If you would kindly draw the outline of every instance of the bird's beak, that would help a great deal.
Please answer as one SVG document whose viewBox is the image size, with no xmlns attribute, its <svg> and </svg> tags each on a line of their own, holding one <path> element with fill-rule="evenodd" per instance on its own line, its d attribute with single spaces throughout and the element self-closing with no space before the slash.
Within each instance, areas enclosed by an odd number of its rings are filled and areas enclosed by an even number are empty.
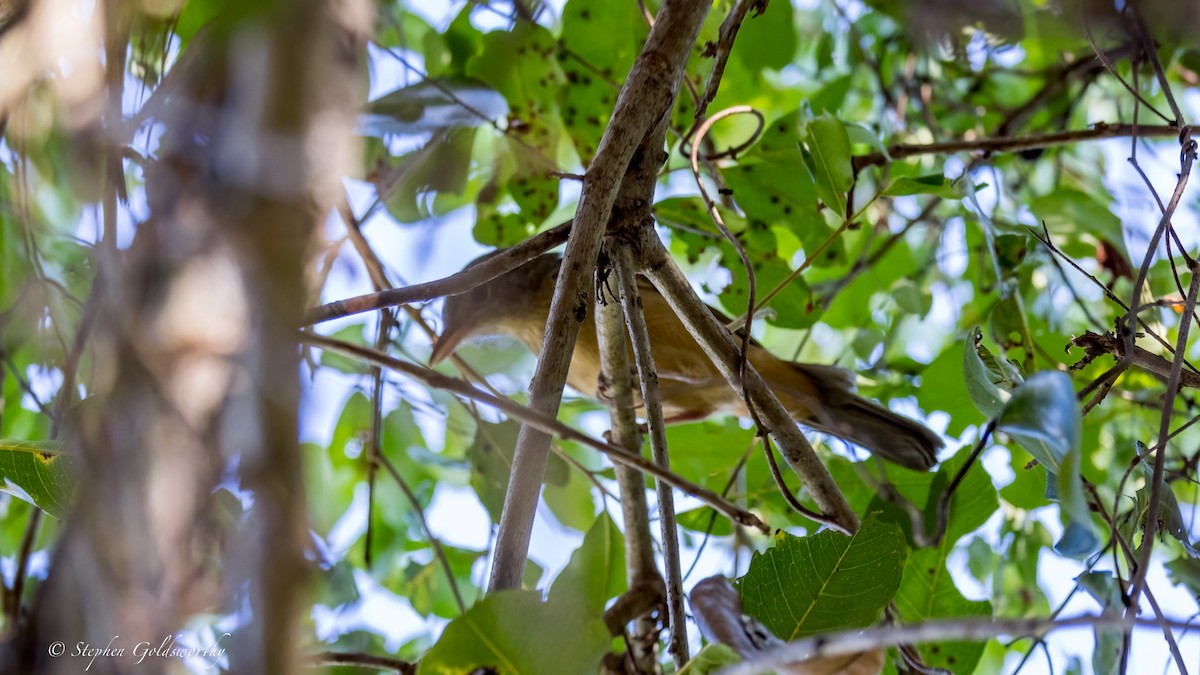
<svg viewBox="0 0 1200 675">
<path fill-rule="evenodd" d="M 457 327 L 447 327 L 447 330 L 438 338 L 430 357 L 430 365 L 436 365 L 454 353 L 458 345 L 469 336 L 469 331 L 461 329 Z"/>
</svg>

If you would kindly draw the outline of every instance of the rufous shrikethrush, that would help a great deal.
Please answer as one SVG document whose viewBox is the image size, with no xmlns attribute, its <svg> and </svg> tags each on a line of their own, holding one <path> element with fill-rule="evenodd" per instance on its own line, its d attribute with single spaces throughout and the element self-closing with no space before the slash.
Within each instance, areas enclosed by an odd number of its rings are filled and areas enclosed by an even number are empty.
<svg viewBox="0 0 1200 675">
<path fill-rule="evenodd" d="M 943 445 L 942 440 L 925 426 L 853 393 L 854 374 L 839 367 L 791 362 L 778 358 L 756 342 L 751 342 L 749 360 L 797 422 L 809 427 L 848 440 L 891 462 L 922 472 L 937 463 L 936 453 Z M 431 362 L 436 364 L 451 354 L 463 341 L 476 336 L 507 335 L 518 340 L 534 353 L 540 352 L 561 258 L 547 253 L 517 269 L 462 294 L 446 298 L 443 314 L 444 330 L 433 351 Z M 740 392 L 730 386 L 659 293 L 644 279 L 639 278 L 639 289 L 658 375 L 665 420 L 668 424 L 703 419 L 718 413 L 749 416 Z M 569 385 L 586 396 L 598 399 L 601 364 L 594 322 L 585 319 L 578 336 L 567 379 Z M 726 323 L 730 320 L 715 309 L 711 310 Z"/>
</svg>

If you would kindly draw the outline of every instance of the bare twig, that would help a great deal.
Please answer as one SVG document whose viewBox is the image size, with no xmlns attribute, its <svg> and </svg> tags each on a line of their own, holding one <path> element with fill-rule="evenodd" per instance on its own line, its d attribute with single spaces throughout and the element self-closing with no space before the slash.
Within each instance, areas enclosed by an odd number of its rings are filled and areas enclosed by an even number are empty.
<svg viewBox="0 0 1200 675">
<path fill-rule="evenodd" d="M 738 0 L 730 10 L 719 30 L 717 43 L 711 47 L 714 63 L 704 92 L 697 102 L 695 116 L 697 122 L 703 118 L 709 105 L 715 98 L 738 32 L 750 10 L 755 9 L 757 18 L 765 12 L 769 0 Z"/>
<path fill-rule="evenodd" d="M 976 151 L 988 153 L 1006 153 L 1065 145 L 1085 141 L 1112 138 L 1127 137 L 1135 134 L 1144 137 L 1176 137 L 1182 128 L 1174 126 L 1140 126 L 1135 129 L 1133 125 L 1121 124 L 1109 124 L 1101 122 L 1086 130 L 1075 130 L 1023 136 L 1008 136 L 958 140 L 923 144 L 896 144 L 888 146 L 886 155 L 878 153 L 856 156 L 853 161 L 856 170 L 916 156 L 931 154 L 947 154 L 965 151 Z"/>
<path fill-rule="evenodd" d="M 1198 627 L 1190 623 L 1172 620 L 1156 621 L 1109 615 L 1092 616 L 1084 615 L 1062 619 L 1018 619 L 994 620 L 985 618 L 963 617 L 899 626 L 888 626 L 849 630 L 812 636 L 766 651 L 761 657 L 746 660 L 718 671 L 719 675 L 754 675 L 811 657 L 853 653 L 878 647 L 910 643 L 958 641 L 981 641 L 1004 635 L 1038 635 L 1058 629 L 1077 627 L 1110 628 L 1120 629 L 1137 627 L 1158 628 L 1164 625 L 1185 630 Z"/>
<path fill-rule="evenodd" d="M 332 302 L 310 310 L 304 324 L 310 325 L 334 319 L 393 306 L 426 301 L 445 296 L 465 293 L 479 285 L 496 278 L 532 260 L 549 249 L 566 241 L 571 231 L 572 220 L 540 233 L 469 268 L 435 281 L 382 291 Z"/>
<path fill-rule="evenodd" d="M 666 441 L 664 417 L 657 373 L 642 303 L 638 292 L 633 260 L 627 247 L 619 247 L 614 250 L 614 271 L 618 280 L 620 296 L 637 366 L 645 414 L 649 425 L 650 444 L 654 462 L 665 470 L 669 470 L 669 455 Z M 669 650 L 677 668 L 681 668 L 689 659 L 678 534 L 675 515 L 674 500 L 670 485 L 660 482 L 657 486 L 661 535 L 667 586 L 668 615 L 670 620 L 671 635 Z"/>
<path fill-rule="evenodd" d="M 641 454 L 642 436 L 636 420 L 624 315 L 620 302 L 598 281 L 606 270 L 602 265 L 598 272 L 596 293 L 599 299 L 596 313 L 597 333 L 601 357 L 604 399 L 609 407 L 614 443 L 633 454 Z M 664 582 L 656 567 L 653 541 L 651 536 L 645 482 L 641 473 L 632 468 L 618 464 L 615 471 L 620 490 L 622 514 L 624 519 L 626 572 L 630 590 L 655 584 L 658 588 L 660 596 L 665 593 Z M 657 622 L 643 614 L 636 621 L 630 642 L 633 661 L 641 671 L 653 672 L 657 661 Z"/>
<path fill-rule="evenodd" d="M 368 654 L 325 651 L 310 655 L 308 660 L 311 667 L 341 666 L 355 666 L 374 669 L 392 671 L 397 675 L 414 675 L 417 671 L 417 665 L 403 660 Z"/>
</svg>

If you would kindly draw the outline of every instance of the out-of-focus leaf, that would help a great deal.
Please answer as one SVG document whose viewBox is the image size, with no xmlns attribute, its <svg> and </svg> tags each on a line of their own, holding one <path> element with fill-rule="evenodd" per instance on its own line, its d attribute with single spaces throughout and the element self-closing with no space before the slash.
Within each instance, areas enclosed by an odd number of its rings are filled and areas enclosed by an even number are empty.
<svg viewBox="0 0 1200 675">
<path fill-rule="evenodd" d="M 402 595 L 411 603 L 414 610 L 424 616 L 435 616 L 452 619 L 461 613 L 444 564 L 436 558 L 422 565 L 411 560 L 403 571 Z M 456 585 L 465 605 L 470 608 L 480 594 L 480 590 L 473 584 L 471 578 L 472 567 L 484 553 L 443 545 L 442 549 Z"/>
<path fill-rule="evenodd" d="M 1044 222 L 1054 238 L 1077 242 L 1081 234 L 1090 234 L 1094 239 L 1112 242 L 1124 242 L 1121 220 L 1111 211 L 1109 204 L 1081 191 L 1068 188 L 1061 188 L 1033 200 L 1028 206 L 1040 223 Z M 1074 254 L 1081 249 L 1063 248 L 1070 254 Z M 1119 246 L 1123 253 L 1125 247 Z"/>
<path fill-rule="evenodd" d="M 597 672 L 600 660 L 609 647 L 610 638 L 604 624 L 586 604 L 572 600 L 552 600 L 543 603 L 539 591 L 503 591 L 490 594 L 463 615 L 451 621 L 435 644 L 421 660 L 417 671 L 419 675 L 459 675 L 486 668 L 500 675 L 520 675 L 536 673 Z"/>
<path fill-rule="evenodd" d="M 766 68 L 779 70 L 793 63 L 797 46 L 797 38 L 794 20 L 794 11 L 786 2 L 777 5 L 768 4 L 764 13 L 760 14 L 756 11 L 752 11 L 742 25 L 732 49 L 731 58 L 740 60 L 749 72 L 760 71 Z"/>
<path fill-rule="evenodd" d="M 320 365 L 332 368 L 341 372 L 351 374 L 361 374 L 366 372 L 369 367 L 360 360 L 351 358 L 331 350 L 321 350 L 319 360 Z M 353 324 L 343 328 L 328 336 L 335 340 L 361 346 L 368 346 L 363 332 L 364 324 Z"/>
<path fill-rule="evenodd" d="M 893 197 L 915 195 L 930 195 L 948 199 L 962 199 L 962 192 L 947 178 L 941 174 L 932 174 L 918 177 L 903 176 L 890 183 L 882 192 L 883 196 Z"/>
<path fill-rule="evenodd" d="M 481 502 L 488 511 L 494 522 L 499 523 L 511 470 L 516 440 L 520 425 L 509 420 L 496 424 L 484 422 L 479 425 L 473 446 L 467 451 L 467 457 L 471 463 L 471 475 L 470 482 Z M 569 469 L 563 459 L 552 455 L 548 460 L 545 478 L 547 484 L 561 486 L 567 482 Z"/>
<path fill-rule="evenodd" d="M 1164 564 L 1173 583 L 1184 586 L 1191 594 L 1193 598 L 1200 598 L 1200 560 L 1189 557 L 1181 557 Z"/>
<path fill-rule="evenodd" d="M 508 113 L 507 103 L 501 94 L 482 82 L 465 79 L 426 79 L 416 84 L 390 92 L 370 103 L 360 122 L 364 133 L 373 136 L 427 132 L 452 127 L 474 127 L 501 121 Z"/>
<path fill-rule="evenodd" d="M 1109 572 L 1092 571 L 1081 574 L 1076 580 L 1100 605 L 1103 613 L 1107 614 L 1122 611 L 1123 607 L 1122 592 L 1113 575 Z M 1113 675 L 1121 670 L 1120 657 L 1123 645 L 1123 636 L 1120 630 L 1095 628 L 1094 632 L 1096 644 L 1092 659 L 1093 672 L 1097 675 Z"/>
</svg>

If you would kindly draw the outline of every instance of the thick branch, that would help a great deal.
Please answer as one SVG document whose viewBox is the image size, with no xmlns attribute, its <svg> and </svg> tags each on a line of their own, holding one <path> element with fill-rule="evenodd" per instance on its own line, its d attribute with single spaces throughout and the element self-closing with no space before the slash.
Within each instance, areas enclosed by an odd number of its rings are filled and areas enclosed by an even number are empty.
<svg viewBox="0 0 1200 675">
<path fill-rule="evenodd" d="M 590 288 L 602 237 L 625 173 L 636 150 L 670 110 L 676 98 L 686 63 L 710 4 L 685 0 L 666 0 L 643 49 L 628 76 L 584 182 L 571 236 L 568 241 L 550 309 L 545 336 L 530 390 L 531 408 L 553 417 L 558 409 L 578 331 L 585 318 L 591 298 Z M 523 426 L 518 438 L 496 546 L 490 591 L 517 588 L 523 575 L 529 539 L 549 449 L 550 436 L 530 426 Z"/>
</svg>

